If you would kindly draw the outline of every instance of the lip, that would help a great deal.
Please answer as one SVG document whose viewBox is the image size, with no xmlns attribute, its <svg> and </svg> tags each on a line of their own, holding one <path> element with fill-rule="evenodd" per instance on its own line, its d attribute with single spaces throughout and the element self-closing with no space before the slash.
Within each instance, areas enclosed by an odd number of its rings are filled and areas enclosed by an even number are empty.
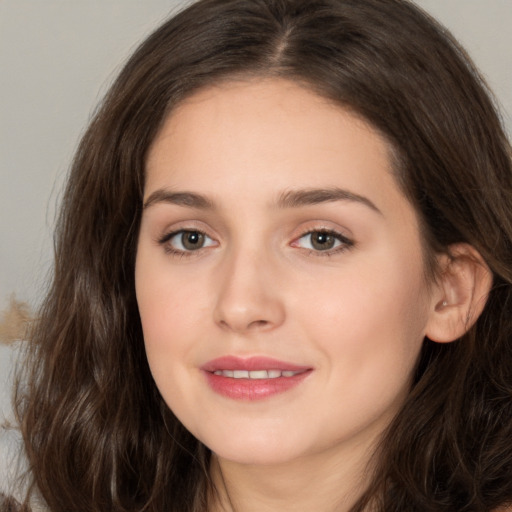
<svg viewBox="0 0 512 512">
<path fill-rule="evenodd" d="M 231 399 L 246 401 L 262 400 L 277 394 L 283 393 L 297 386 L 312 373 L 313 368 L 266 357 L 256 357 L 242 358 L 234 356 L 225 356 L 210 361 L 204 364 L 201 369 L 211 389 L 218 394 Z M 247 371 L 268 370 L 275 370 L 301 372 L 296 375 L 289 377 L 282 377 L 263 379 L 251 379 L 241 378 L 237 379 L 213 374 L 219 370 L 243 370 Z"/>
<path fill-rule="evenodd" d="M 312 367 L 293 364 L 275 359 L 261 356 L 255 357 L 243 358 L 235 356 L 224 356 L 210 361 L 204 364 L 201 368 L 203 371 L 212 372 L 219 370 L 242 370 L 251 371 L 268 369 L 272 369 L 284 371 L 302 371 L 310 369 Z"/>
</svg>

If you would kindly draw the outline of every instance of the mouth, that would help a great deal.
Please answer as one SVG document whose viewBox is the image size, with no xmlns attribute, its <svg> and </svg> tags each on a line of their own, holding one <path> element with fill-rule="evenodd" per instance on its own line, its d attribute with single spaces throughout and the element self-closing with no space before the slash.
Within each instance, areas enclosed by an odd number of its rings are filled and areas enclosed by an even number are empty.
<svg viewBox="0 0 512 512">
<path fill-rule="evenodd" d="M 243 370 L 217 370 L 213 372 L 214 375 L 237 379 L 246 379 L 257 380 L 282 378 L 288 378 L 293 377 L 308 370 L 297 371 L 270 369 L 268 370 L 255 370 L 251 371 Z"/>
<path fill-rule="evenodd" d="M 230 399 L 246 401 L 262 400 L 293 389 L 306 379 L 312 372 L 313 368 L 299 365 L 264 357 L 241 358 L 233 356 L 226 356 L 209 362 L 201 367 L 210 388 L 217 394 Z"/>
</svg>

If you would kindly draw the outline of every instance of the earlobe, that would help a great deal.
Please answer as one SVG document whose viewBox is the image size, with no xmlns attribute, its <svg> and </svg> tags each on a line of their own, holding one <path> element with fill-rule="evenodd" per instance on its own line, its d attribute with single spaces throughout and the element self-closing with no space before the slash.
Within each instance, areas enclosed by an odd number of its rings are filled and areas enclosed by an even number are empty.
<svg viewBox="0 0 512 512">
<path fill-rule="evenodd" d="M 468 331 L 482 313 L 492 286 L 492 273 L 479 253 L 470 244 L 456 244 L 449 247 L 450 253 L 439 257 L 440 275 L 432 293 L 431 312 L 427 323 L 425 336 L 434 342 L 445 343 L 455 341 Z"/>
</svg>

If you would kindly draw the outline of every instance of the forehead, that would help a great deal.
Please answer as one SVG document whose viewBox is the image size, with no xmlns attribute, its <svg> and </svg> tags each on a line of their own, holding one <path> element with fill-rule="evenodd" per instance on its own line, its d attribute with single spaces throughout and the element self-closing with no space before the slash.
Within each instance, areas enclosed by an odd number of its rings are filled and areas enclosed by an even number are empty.
<svg viewBox="0 0 512 512">
<path fill-rule="evenodd" d="M 165 121 L 150 149 L 150 163 L 156 147 L 163 138 L 181 136 L 187 131 L 203 135 L 201 128 L 209 129 L 208 122 L 222 122 L 224 129 L 235 126 L 245 125 L 247 129 L 240 133 L 254 137 L 256 131 L 247 131 L 259 127 L 268 132 L 274 128 L 279 129 L 286 125 L 289 129 L 296 125 L 295 133 L 288 129 L 287 135 L 304 136 L 302 121 L 306 120 L 308 138 L 312 143 L 322 139 L 326 140 L 326 121 L 332 126 L 351 125 L 353 135 L 357 130 L 366 131 L 369 136 L 367 140 L 372 144 L 371 138 L 378 138 L 383 151 L 388 154 L 393 148 L 378 131 L 354 112 L 315 92 L 306 86 L 286 79 L 274 78 L 229 80 L 201 89 L 177 104 L 172 110 Z M 208 133 L 201 141 L 203 145 L 208 142 L 217 143 L 221 140 L 215 137 L 222 134 L 217 130 Z M 347 129 L 344 136 L 350 136 L 351 130 Z"/>
<path fill-rule="evenodd" d="M 257 191 L 274 189 L 280 192 L 295 187 L 341 187 L 371 195 L 379 202 L 392 202 L 397 195 L 403 198 L 393 176 L 391 146 L 380 134 L 361 118 L 306 88 L 286 80 L 268 79 L 269 80 L 234 81 L 201 90 L 178 105 L 165 121 L 149 152 L 147 163 L 146 195 L 159 187 L 191 188 L 214 195 L 229 190 L 253 200 Z"/>
</svg>

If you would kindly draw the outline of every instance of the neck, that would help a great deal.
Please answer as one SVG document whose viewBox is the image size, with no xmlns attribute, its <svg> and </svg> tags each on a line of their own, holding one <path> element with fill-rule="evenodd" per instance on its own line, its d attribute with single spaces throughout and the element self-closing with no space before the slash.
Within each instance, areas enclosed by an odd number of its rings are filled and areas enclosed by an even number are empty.
<svg viewBox="0 0 512 512">
<path fill-rule="evenodd" d="M 368 468 L 371 454 L 362 447 L 358 453 L 339 453 L 339 451 L 305 456 L 284 463 L 269 465 L 259 465 L 243 464 L 222 459 L 212 454 L 211 473 L 217 492 L 211 512 L 275 512 L 284 510 L 330 512 L 348 512 L 365 490 L 369 480 Z"/>
</svg>

